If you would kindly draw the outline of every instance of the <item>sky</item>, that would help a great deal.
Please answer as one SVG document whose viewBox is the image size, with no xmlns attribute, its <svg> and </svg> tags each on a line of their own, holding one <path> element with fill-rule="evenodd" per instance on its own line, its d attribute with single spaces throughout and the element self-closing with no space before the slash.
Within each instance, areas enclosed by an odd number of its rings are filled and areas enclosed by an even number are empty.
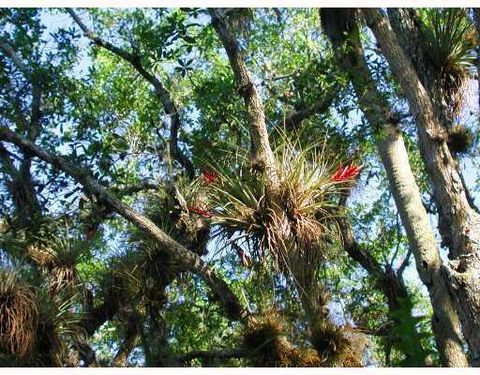
<svg viewBox="0 0 480 375">
<path fill-rule="evenodd" d="M 478 85 L 476 80 L 471 80 L 467 96 L 466 94 L 464 108 L 460 117 L 466 124 L 473 125 L 474 130 L 477 126 L 479 109 L 478 106 Z M 74 26 L 73 21 L 69 15 L 59 11 L 45 11 L 42 16 L 42 21 L 47 27 L 44 34 L 45 40 L 49 38 L 49 34 L 55 31 L 59 28 L 70 27 Z M 372 202 L 378 198 L 382 191 L 379 187 L 378 182 L 369 181 L 368 189 L 361 182 L 353 193 L 350 202 L 353 206 L 358 202 Z M 467 185 L 469 186 L 473 196 L 478 200 L 479 194 L 476 189 L 478 176 L 478 171 L 475 162 L 472 158 L 466 158 L 460 162 L 464 169 L 464 175 Z M 89 48 L 88 49 L 89 42 L 86 37 L 81 37 L 80 43 L 82 54 L 72 74 L 76 76 L 81 76 L 85 74 L 93 62 L 88 54 Z M 345 125 L 352 128 L 358 125 L 361 121 L 361 114 L 357 111 L 352 111 L 349 116 Z M 406 278 L 412 280 L 419 280 L 414 265 L 413 261 L 410 267 L 405 271 Z M 91 18 L 79 12 L 83 21 L 92 29 Z M 430 220 L 433 228 L 437 227 L 437 218 L 430 214 Z M 442 256 L 446 261 L 446 253 L 442 251 Z M 436 231 L 437 238 L 439 239 L 438 231 Z M 394 205 L 393 198 L 390 204 Z M 214 255 L 217 252 L 209 252 Z M 339 117 L 338 121 L 343 121 Z M 401 257 L 398 262 L 402 261 Z"/>
<path fill-rule="evenodd" d="M 466 96 L 464 109 L 461 118 L 467 124 L 471 124 L 474 129 L 477 129 L 478 115 L 479 111 L 478 104 L 478 86 L 476 80 L 472 80 L 469 92 L 471 94 Z M 378 181 L 369 181 L 368 189 L 361 181 L 357 188 L 354 190 L 350 204 L 353 205 L 360 202 L 367 204 L 376 200 L 383 191 L 379 187 Z M 47 40 L 49 33 L 53 32 L 58 28 L 69 27 L 73 25 L 71 18 L 66 14 L 58 12 L 53 13 L 49 12 L 45 12 L 42 16 L 42 21 L 48 27 L 44 35 Z M 464 174 L 467 184 L 479 204 L 479 193 L 476 189 L 478 176 L 478 164 L 476 159 L 466 159 L 461 162 L 464 169 Z M 80 42 L 83 53 L 80 57 L 79 63 L 71 74 L 75 76 L 83 76 L 87 71 L 92 62 L 87 52 L 89 43 L 84 36 Z M 406 269 L 405 276 L 408 282 L 413 282 L 419 285 L 418 276 L 412 259 L 411 265 Z M 360 123 L 360 115 L 357 113 L 352 113 L 348 120 L 346 125 L 353 127 Z M 121 239 L 112 239 L 110 244 L 113 249 L 118 248 Z M 210 260 L 214 253 L 218 243 L 212 242 L 210 246 Z M 430 219 L 433 228 L 437 227 L 437 218 L 431 214 Z M 335 312 L 339 306 L 332 304 L 332 309 L 334 313 L 340 315 L 340 312 Z M 83 17 L 83 21 L 90 26 L 88 17 Z M 424 295 L 427 295 L 426 288 L 421 286 Z M 442 257 L 447 261 L 445 252 L 442 252 Z M 391 204 L 395 204 L 392 199 Z M 397 262 L 401 262 L 401 257 Z M 438 238 L 438 232 L 436 232 Z"/>
</svg>

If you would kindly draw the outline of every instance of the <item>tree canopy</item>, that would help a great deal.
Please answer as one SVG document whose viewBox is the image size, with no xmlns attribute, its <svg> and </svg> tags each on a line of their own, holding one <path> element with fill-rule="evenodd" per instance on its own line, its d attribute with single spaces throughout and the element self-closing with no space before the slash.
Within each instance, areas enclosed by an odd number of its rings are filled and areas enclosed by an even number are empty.
<svg viewBox="0 0 480 375">
<path fill-rule="evenodd" d="M 0 366 L 75 366 L 79 367 L 182 366 L 356 367 L 435 366 L 480 366 L 480 212 L 477 206 L 478 177 L 479 52 L 480 14 L 477 9 L 236 8 L 30 9 L 1 8 L 0 13 L 0 321 Z"/>
</svg>

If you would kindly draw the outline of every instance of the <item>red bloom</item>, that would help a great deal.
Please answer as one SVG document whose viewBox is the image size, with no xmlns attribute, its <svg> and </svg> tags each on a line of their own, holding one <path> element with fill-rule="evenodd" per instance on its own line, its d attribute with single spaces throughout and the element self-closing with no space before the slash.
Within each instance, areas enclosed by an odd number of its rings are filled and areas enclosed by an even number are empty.
<svg viewBox="0 0 480 375">
<path fill-rule="evenodd" d="M 213 215 L 214 214 L 210 211 L 206 210 L 196 207 L 189 206 L 188 208 L 190 212 L 193 212 L 205 218 L 211 218 Z"/>
<path fill-rule="evenodd" d="M 217 173 L 213 172 L 206 171 L 202 171 L 201 178 L 202 180 L 208 184 L 213 183 L 215 182 L 218 176 Z"/>
<path fill-rule="evenodd" d="M 332 180 L 336 182 L 342 182 L 350 180 L 354 180 L 358 175 L 360 172 L 361 167 L 357 166 L 352 163 L 349 165 L 345 167 L 340 163 L 340 165 L 332 176 Z"/>
</svg>

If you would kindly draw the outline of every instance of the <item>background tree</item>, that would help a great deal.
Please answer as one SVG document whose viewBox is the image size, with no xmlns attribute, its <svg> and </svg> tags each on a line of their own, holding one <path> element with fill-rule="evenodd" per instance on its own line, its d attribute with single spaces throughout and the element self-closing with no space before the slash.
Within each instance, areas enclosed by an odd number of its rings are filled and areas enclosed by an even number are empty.
<svg viewBox="0 0 480 375">
<path fill-rule="evenodd" d="M 455 128 L 467 96 L 461 94 L 471 81 L 475 62 L 469 57 L 475 47 L 472 25 L 465 10 L 388 10 L 396 37 L 416 42 L 401 44 L 413 67 L 393 65 L 383 38 L 393 34 L 372 21 L 378 14 L 363 12 L 382 49 L 363 23 L 360 10 L 301 9 L 3 9 L 0 14 L 0 160 L 3 179 L 0 183 L 0 361 L 1 365 L 64 366 L 400 366 L 407 365 L 462 366 L 476 363 L 475 325 L 475 282 L 460 285 L 444 256 L 444 246 L 463 263 L 477 258 L 463 256 L 470 242 L 459 242 L 442 220 L 448 215 L 453 195 L 439 184 L 438 176 L 454 175 L 464 204 L 452 221 L 465 230 L 471 225 L 461 220 L 475 215 L 475 191 L 462 163 L 476 163 L 475 144 L 459 151 L 446 139 L 432 146 L 422 133 L 428 119 L 416 116 L 429 105 L 451 141 L 456 130 L 476 129 L 476 121 Z M 405 83 L 402 69 L 413 69 L 426 91 L 422 104 Z M 426 161 L 426 146 L 434 154 L 441 151 L 450 159 L 448 171 Z M 457 310 L 469 350 L 465 353 L 456 315 Z M 450 299 L 445 286 L 460 288 L 459 298 Z M 459 64 L 447 72 L 444 57 Z M 436 71 L 426 61 L 438 59 Z M 429 223 L 438 217 L 439 231 Z"/>
</svg>

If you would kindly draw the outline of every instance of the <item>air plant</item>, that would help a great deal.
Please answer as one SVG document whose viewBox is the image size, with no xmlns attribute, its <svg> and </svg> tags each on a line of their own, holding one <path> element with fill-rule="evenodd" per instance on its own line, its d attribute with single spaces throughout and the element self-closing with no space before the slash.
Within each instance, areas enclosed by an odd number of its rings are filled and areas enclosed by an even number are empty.
<svg viewBox="0 0 480 375">
<path fill-rule="evenodd" d="M 420 11 L 420 17 L 422 21 L 421 28 L 425 50 L 428 55 L 430 66 L 433 72 L 436 86 L 453 115 L 458 115 L 461 108 L 465 86 L 468 80 L 468 68 L 474 61 L 474 51 L 477 45 L 475 29 L 469 19 L 465 9 L 457 8 L 431 8 Z"/>
<path fill-rule="evenodd" d="M 320 359 L 315 351 L 307 348 L 303 349 L 297 348 L 290 343 L 286 337 L 287 327 L 279 313 L 274 310 L 269 310 L 251 320 L 245 327 L 243 331 L 243 345 L 250 353 L 250 357 L 253 361 L 253 366 L 274 367 L 317 367 L 321 365 Z"/>
<path fill-rule="evenodd" d="M 334 367 L 362 367 L 363 354 L 366 343 L 365 336 L 359 333 L 349 326 L 338 327 L 328 321 L 322 321 L 313 327 L 311 341 L 313 346 L 319 354 L 323 366 Z"/>
<path fill-rule="evenodd" d="M 247 155 L 238 153 L 228 167 L 212 166 L 218 177 L 215 182 L 208 186 L 212 216 L 212 224 L 217 226 L 214 234 L 228 240 L 235 234 L 241 234 L 236 238 L 247 239 L 254 244 L 251 250 L 253 258 L 260 260 L 267 254 L 271 255 L 280 267 L 288 265 L 294 253 L 307 253 L 317 260 L 325 257 L 327 247 L 323 245 L 337 237 L 336 217 L 338 213 L 336 197 L 350 187 L 350 182 L 354 181 L 360 170 L 354 165 L 335 170 L 327 159 L 321 146 L 316 144 L 303 148 L 299 142 L 283 136 L 280 144 L 275 148 L 276 166 L 279 182 L 278 199 L 274 200 L 266 195 L 266 180 L 264 175 L 251 169 Z"/>
<path fill-rule="evenodd" d="M 39 311 L 39 321 L 37 333 L 37 350 L 40 361 L 49 366 L 62 366 L 70 356 L 75 343 L 85 339 L 86 333 L 80 324 L 82 318 L 81 314 L 78 310 L 78 293 L 67 297 L 60 293 L 55 295 L 51 295 L 51 291 L 48 287 L 47 290 L 41 290 L 39 296 L 41 300 Z"/>
<path fill-rule="evenodd" d="M 254 366 L 295 367 L 361 367 L 363 354 L 366 343 L 365 337 L 355 332 L 350 326 L 338 327 L 328 322 L 315 326 L 310 340 L 313 347 L 296 347 L 287 338 L 288 327 L 279 312 L 273 309 L 268 309 L 249 321 L 243 330 L 243 347 L 249 351 Z"/>
<path fill-rule="evenodd" d="M 209 231 L 209 226 L 205 220 L 213 216 L 209 210 L 208 197 L 205 193 L 205 186 L 215 179 L 215 175 L 205 172 L 197 178 L 192 181 L 180 177 L 175 180 L 164 183 L 164 188 L 149 195 L 147 198 L 145 206 L 145 214 L 166 232 L 179 242 L 191 250 L 196 252 L 201 255 L 205 254 Z M 134 242 L 138 241 L 134 235 L 131 240 Z M 141 233 L 137 233 L 137 237 L 142 237 Z M 144 238 L 140 240 L 143 242 Z"/>
<path fill-rule="evenodd" d="M 121 307 L 134 306 L 137 311 L 144 312 L 146 304 L 162 306 L 165 301 L 164 287 L 169 284 L 175 274 L 176 267 L 169 259 L 165 253 L 154 250 L 145 250 L 136 254 L 121 258 L 112 264 L 113 270 L 113 277 L 109 278 L 107 285 L 107 292 L 106 299 L 110 301 L 112 306 L 116 304 Z"/>
<path fill-rule="evenodd" d="M 302 147 L 300 142 L 284 136 L 274 151 L 278 181 L 276 196 L 268 196 L 265 175 L 250 168 L 248 157 L 244 154 L 235 155 L 236 163 L 229 163 L 229 167 L 214 167 L 218 176 L 215 182 L 209 185 L 210 204 L 213 211 L 212 224 L 217 226 L 216 235 L 221 236 L 231 244 L 233 235 L 254 243 L 249 252 L 254 260 L 261 261 L 267 254 L 273 259 L 273 263 L 281 273 L 292 278 L 300 294 L 311 290 L 317 281 L 319 267 L 326 259 L 334 254 L 334 242 L 338 238 L 337 219 L 341 213 L 338 208 L 338 199 L 350 188 L 360 172 L 360 167 L 352 163 L 344 167 L 327 159 L 323 145 L 318 144 Z M 344 365 L 343 354 L 352 348 L 348 345 L 351 341 L 342 335 L 342 326 L 335 329 L 340 339 L 332 343 L 334 347 L 326 346 L 331 352 L 302 356 L 297 349 L 290 347 L 279 335 L 280 327 L 268 319 L 261 324 L 251 329 L 245 337 L 245 344 L 251 347 L 254 341 L 265 341 L 272 359 L 263 353 L 258 361 L 280 366 L 319 365 L 332 362 L 335 357 L 335 365 Z M 241 255 L 246 251 L 239 244 L 231 247 L 239 254 L 239 246 L 242 251 L 239 257 L 244 264 L 248 264 Z"/>
<path fill-rule="evenodd" d="M 33 289 L 28 285 L 21 281 L 17 275 L 11 271 L 0 271 L 0 349 L 9 354 L 14 355 L 19 358 L 24 358 L 31 350 L 36 340 L 36 333 L 39 317 L 36 295 Z"/>
<path fill-rule="evenodd" d="M 82 257 L 89 249 L 89 245 L 84 241 L 77 239 L 71 237 L 68 227 L 53 226 L 44 224 L 30 242 L 26 248 L 27 256 L 45 271 L 50 282 L 50 291 L 53 295 L 60 290 L 68 290 L 73 291 L 80 282 L 80 279 L 76 267 Z"/>
</svg>

